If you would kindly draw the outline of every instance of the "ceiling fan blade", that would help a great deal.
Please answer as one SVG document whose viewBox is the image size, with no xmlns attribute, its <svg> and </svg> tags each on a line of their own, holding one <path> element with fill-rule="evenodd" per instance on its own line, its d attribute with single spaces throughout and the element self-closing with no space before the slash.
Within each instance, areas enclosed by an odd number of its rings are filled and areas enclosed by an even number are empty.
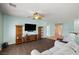
<svg viewBox="0 0 79 59">
<path fill-rule="evenodd" d="M 9 3 L 10 6 L 15 7 L 16 7 L 16 5 L 12 3 Z"/>
<path fill-rule="evenodd" d="M 31 18 L 33 16 L 27 16 L 27 18 Z"/>
</svg>

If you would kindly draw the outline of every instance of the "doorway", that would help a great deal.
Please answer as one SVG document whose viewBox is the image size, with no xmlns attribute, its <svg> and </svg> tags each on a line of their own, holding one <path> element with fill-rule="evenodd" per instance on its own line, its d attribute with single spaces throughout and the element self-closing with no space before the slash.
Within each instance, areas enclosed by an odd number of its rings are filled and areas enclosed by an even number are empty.
<svg viewBox="0 0 79 59">
<path fill-rule="evenodd" d="M 16 25 L 16 44 L 21 44 L 22 42 L 22 34 L 23 28 L 22 30 L 23 26 L 21 25 Z"/>
<path fill-rule="evenodd" d="M 61 38 L 62 36 L 62 23 L 58 23 L 56 24 L 55 25 L 55 37 L 57 38 Z"/>
<path fill-rule="evenodd" d="M 43 35 L 43 27 L 41 26 L 39 27 L 38 28 L 38 39 L 41 39 Z"/>
</svg>

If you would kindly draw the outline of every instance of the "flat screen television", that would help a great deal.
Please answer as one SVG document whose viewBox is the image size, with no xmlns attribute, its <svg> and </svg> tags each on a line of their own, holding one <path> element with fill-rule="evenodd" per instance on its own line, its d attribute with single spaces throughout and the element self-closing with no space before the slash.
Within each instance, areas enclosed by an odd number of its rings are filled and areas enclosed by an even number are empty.
<svg viewBox="0 0 79 59">
<path fill-rule="evenodd" d="M 25 31 L 35 31 L 36 29 L 36 24 L 25 24 Z"/>
</svg>

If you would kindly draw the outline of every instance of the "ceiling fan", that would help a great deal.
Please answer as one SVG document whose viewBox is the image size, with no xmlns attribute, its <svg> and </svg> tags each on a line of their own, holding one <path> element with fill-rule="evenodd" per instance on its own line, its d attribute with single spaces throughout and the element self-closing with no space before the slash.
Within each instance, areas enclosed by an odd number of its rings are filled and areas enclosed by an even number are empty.
<svg viewBox="0 0 79 59">
<path fill-rule="evenodd" d="M 35 20 L 42 20 L 44 17 L 44 15 L 38 12 L 34 12 L 33 11 L 32 16 L 27 16 L 27 18 L 33 18 Z"/>
<path fill-rule="evenodd" d="M 33 10 L 31 14 L 33 15 L 31 16 L 27 16 L 27 18 L 31 18 L 35 20 L 42 20 L 44 18 L 44 14 L 43 14 L 38 11 Z M 16 9 L 16 5 L 14 3 L 10 3 L 8 4 L 12 7 L 15 7 Z"/>
</svg>

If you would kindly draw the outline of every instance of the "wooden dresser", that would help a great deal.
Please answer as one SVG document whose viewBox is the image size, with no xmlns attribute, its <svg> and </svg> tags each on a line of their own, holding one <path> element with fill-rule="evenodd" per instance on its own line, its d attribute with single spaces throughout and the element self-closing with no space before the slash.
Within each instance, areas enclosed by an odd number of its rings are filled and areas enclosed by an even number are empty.
<svg viewBox="0 0 79 59">
<path fill-rule="evenodd" d="M 33 41 L 37 40 L 37 35 L 28 35 L 27 37 L 27 41 Z"/>
</svg>

